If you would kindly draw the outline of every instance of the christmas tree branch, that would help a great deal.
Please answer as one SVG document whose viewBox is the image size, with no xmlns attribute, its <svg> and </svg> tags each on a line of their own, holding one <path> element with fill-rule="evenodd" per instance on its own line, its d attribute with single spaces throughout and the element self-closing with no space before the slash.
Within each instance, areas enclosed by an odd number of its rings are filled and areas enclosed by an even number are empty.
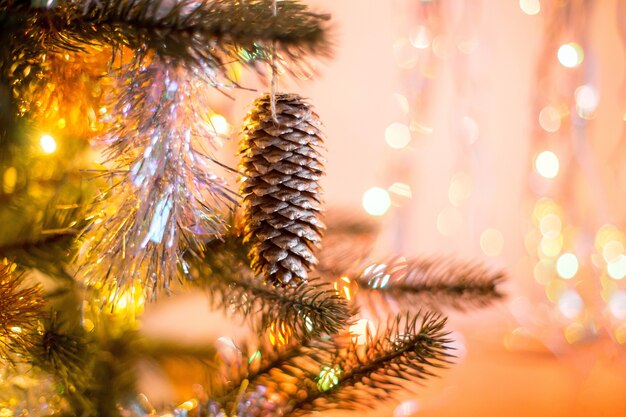
<svg viewBox="0 0 626 417">
<path fill-rule="evenodd" d="M 223 241 L 216 241 L 207 247 L 199 262 L 195 261 L 190 265 L 195 284 L 207 290 L 213 303 L 227 310 L 235 310 L 245 317 L 250 317 L 260 312 L 262 328 L 272 325 L 279 329 L 284 324 L 289 326 L 289 332 L 300 338 L 336 333 L 348 323 L 350 314 L 347 304 L 336 293 L 329 284 L 311 280 L 308 285 L 300 285 L 296 287 L 282 288 L 265 284 L 253 274 L 248 265 L 247 254 L 248 246 L 242 243 L 239 236 L 226 235 Z"/>
<path fill-rule="evenodd" d="M 463 311 L 469 308 L 487 306 L 504 297 L 497 286 L 505 280 L 506 276 L 502 271 L 495 271 L 475 262 L 466 262 L 445 258 L 417 258 L 409 260 L 400 259 L 385 263 L 372 264 L 363 270 L 356 279 L 359 285 L 356 300 L 373 311 L 412 308 L 427 308 L 435 310 L 451 308 Z"/>
</svg>

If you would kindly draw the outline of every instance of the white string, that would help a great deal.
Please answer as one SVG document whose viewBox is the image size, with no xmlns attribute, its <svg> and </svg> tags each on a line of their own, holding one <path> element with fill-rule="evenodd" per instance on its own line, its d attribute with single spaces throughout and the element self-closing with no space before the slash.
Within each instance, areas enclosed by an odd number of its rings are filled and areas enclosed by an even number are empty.
<svg viewBox="0 0 626 417">
<path fill-rule="evenodd" d="M 277 73 L 276 62 L 277 58 L 276 47 L 276 42 L 274 39 L 272 46 L 271 69 L 272 69 L 271 80 L 270 102 L 271 106 L 271 112 L 273 121 L 278 124 L 276 105 L 276 91 Z M 275 19 L 277 15 L 277 0 L 273 0 L 273 15 Z"/>
</svg>

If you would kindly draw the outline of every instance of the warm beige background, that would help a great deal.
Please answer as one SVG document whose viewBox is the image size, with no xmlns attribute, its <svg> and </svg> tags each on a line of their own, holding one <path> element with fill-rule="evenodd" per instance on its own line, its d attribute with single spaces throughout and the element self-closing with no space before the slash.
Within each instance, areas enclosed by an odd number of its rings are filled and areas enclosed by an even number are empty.
<svg viewBox="0 0 626 417">
<path fill-rule="evenodd" d="M 478 93 L 472 98 L 480 131 L 476 155 L 460 155 L 473 161 L 474 193 L 464 212 L 461 230 L 455 237 L 445 238 L 436 229 L 437 214 L 446 206 L 448 183 L 458 166 L 454 132 L 448 127 L 451 72 L 442 74 L 433 106 L 434 135 L 416 141 L 401 155 L 385 146 L 384 130 L 392 121 L 406 121 L 392 95 L 408 88 L 395 63 L 392 46 L 399 34 L 403 0 L 317 0 L 308 2 L 333 14 L 338 50 L 333 61 L 319 67 L 320 75 L 315 81 L 294 84 L 283 81 L 283 87 L 311 97 L 325 123 L 328 136 L 328 174 L 324 182 L 328 204 L 362 213 L 361 196 L 372 185 L 388 187 L 398 174 L 413 187 L 413 199 L 402 209 L 392 209 L 383 220 L 386 226 L 377 250 L 381 253 L 399 252 L 408 255 L 443 253 L 476 258 L 509 271 L 511 278 L 506 287 L 509 297 L 503 303 L 488 310 L 464 315 L 452 314 L 450 327 L 458 341 L 459 363 L 422 387 L 415 387 L 415 395 L 406 395 L 366 415 L 399 417 L 406 414 L 393 412 L 400 400 L 415 400 L 415 416 L 485 416 L 616 417 L 626 415 L 626 347 L 611 341 L 601 327 L 595 335 L 572 346 L 565 342 L 559 324 L 534 315 L 547 304 L 543 290 L 519 263 L 524 254 L 523 239 L 531 127 L 535 72 L 544 28 L 542 16 L 523 15 L 516 0 L 488 0 L 469 2 L 482 8 L 477 27 L 481 64 L 475 73 Z M 611 168 L 603 165 L 603 146 L 621 140 L 621 115 L 626 99 L 621 90 L 625 59 L 612 12 L 616 0 L 599 0 L 591 22 L 591 35 L 599 65 L 596 70 L 602 92 L 598 119 L 591 125 L 590 136 L 603 173 Z M 167 311 L 153 312 L 146 317 L 146 330 L 165 325 L 182 338 L 193 332 L 180 326 L 194 326 L 195 338 L 215 337 L 215 320 L 209 318 L 205 301 L 200 296 L 182 300 L 172 299 L 164 301 Z M 504 237 L 504 249 L 500 257 L 488 258 L 480 251 L 479 233 L 489 226 L 501 230 Z M 240 93 L 233 107 L 236 118 L 253 98 L 253 93 Z M 393 168 L 400 159 L 411 168 L 400 174 Z M 593 284 L 587 298 L 598 298 Z M 526 317 L 519 316 L 519 304 L 527 303 L 522 312 Z M 218 335 L 233 333 L 220 328 Z"/>
</svg>

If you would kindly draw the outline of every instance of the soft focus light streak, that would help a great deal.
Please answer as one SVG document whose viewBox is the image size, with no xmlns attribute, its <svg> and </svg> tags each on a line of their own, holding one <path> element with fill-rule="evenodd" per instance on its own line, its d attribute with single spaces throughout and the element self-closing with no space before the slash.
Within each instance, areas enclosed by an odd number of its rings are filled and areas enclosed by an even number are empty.
<svg viewBox="0 0 626 417">
<path fill-rule="evenodd" d="M 399 182 L 394 182 L 389 188 L 389 192 L 404 198 L 411 199 L 412 197 L 412 191 L 410 185 L 405 183 Z"/>
<path fill-rule="evenodd" d="M 557 177 L 560 167 L 559 160 L 557 156 L 553 152 L 549 151 L 543 151 L 536 157 L 535 162 L 535 168 L 538 173 L 545 178 L 551 179 Z"/>
<path fill-rule="evenodd" d="M 411 29 L 409 38 L 411 43 L 413 47 L 420 49 L 424 49 L 429 48 L 430 44 L 431 35 L 429 29 L 425 26 L 420 25 L 412 29 Z"/>
<path fill-rule="evenodd" d="M 407 400 L 398 405 L 394 410 L 393 417 L 407 417 L 412 416 L 420 410 L 420 405 L 419 401 L 415 400 Z"/>
<path fill-rule="evenodd" d="M 51 154 L 55 152 L 57 148 L 57 144 L 55 140 L 52 136 L 48 134 L 45 134 L 40 137 L 40 147 L 42 148 L 43 152 L 47 154 Z"/>
<path fill-rule="evenodd" d="M 388 192 L 384 189 L 379 187 L 372 187 L 366 191 L 363 195 L 362 200 L 362 205 L 367 213 L 373 216 L 381 216 L 385 214 L 389 209 L 391 205 L 391 199 Z"/>
</svg>

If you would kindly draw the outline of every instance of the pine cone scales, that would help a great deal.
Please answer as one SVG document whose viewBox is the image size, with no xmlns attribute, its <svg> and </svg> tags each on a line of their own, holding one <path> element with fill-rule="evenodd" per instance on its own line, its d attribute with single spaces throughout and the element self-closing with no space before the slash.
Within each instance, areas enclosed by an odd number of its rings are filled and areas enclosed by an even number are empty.
<svg viewBox="0 0 626 417">
<path fill-rule="evenodd" d="M 275 96 L 277 124 L 272 117 L 270 95 L 265 95 L 256 100 L 253 108 L 246 117 L 240 152 L 242 156 L 241 169 L 245 177 L 240 190 L 244 200 L 245 242 L 252 243 L 249 255 L 253 271 L 265 278 L 266 282 L 276 285 L 296 285 L 307 280 L 307 274 L 317 262 L 314 250 L 319 247 L 324 226 L 320 219 L 322 210 L 321 191 L 318 181 L 323 173 L 323 158 L 315 148 L 323 146 L 323 139 L 318 118 L 310 106 L 299 96 L 292 94 L 281 94 Z"/>
</svg>

